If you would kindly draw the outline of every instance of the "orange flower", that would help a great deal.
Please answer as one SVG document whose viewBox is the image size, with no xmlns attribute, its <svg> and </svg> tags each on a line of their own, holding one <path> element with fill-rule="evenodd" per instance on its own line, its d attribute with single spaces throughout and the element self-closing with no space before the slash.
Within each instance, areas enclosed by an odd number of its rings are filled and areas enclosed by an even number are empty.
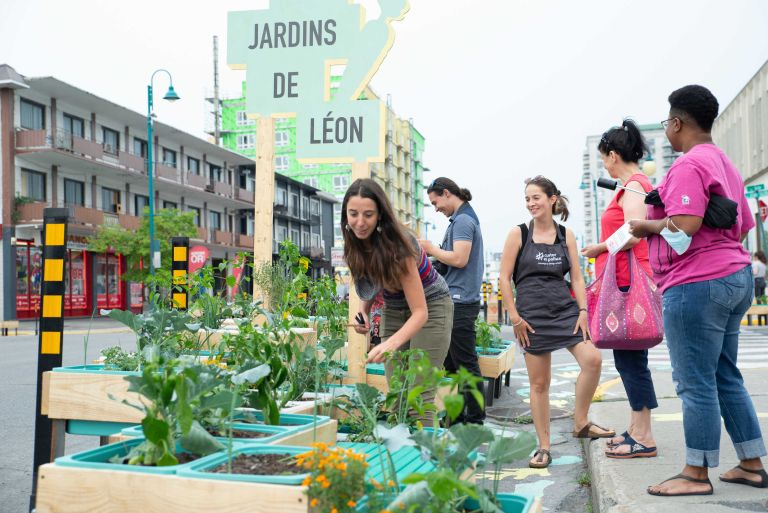
<svg viewBox="0 0 768 513">
<path fill-rule="evenodd" d="M 312 480 L 311 476 L 307 476 L 302 482 L 302 486 L 307 486 L 311 484 Z"/>
<path fill-rule="evenodd" d="M 357 503 L 355 501 L 351 500 L 350 500 L 347 502 L 347 506 L 351 508 L 356 507 Z"/>
<path fill-rule="evenodd" d="M 311 508 L 312 507 L 316 507 L 318 503 L 319 502 L 317 498 L 313 498 L 310 503 Z"/>
<path fill-rule="evenodd" d="M 326 489 L 330 487 L 330 482 L 326 480 L 322 484 L 322 488 Z"/>
</svg>

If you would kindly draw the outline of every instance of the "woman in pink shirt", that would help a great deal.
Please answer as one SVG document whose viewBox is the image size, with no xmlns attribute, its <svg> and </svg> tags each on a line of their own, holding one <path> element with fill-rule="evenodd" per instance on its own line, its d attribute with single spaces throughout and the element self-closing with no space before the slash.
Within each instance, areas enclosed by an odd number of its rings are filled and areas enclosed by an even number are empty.
<svg viewBox="0 0 768 513">
<path fill-rule="evenodd" d="M 708 468 L 718 466 L 721 416 L 740 460 L 739 465 L 719 476 L 721 481 L 761 488 L 768 488 L 768 477 L 760 459 L 767 454 L 755 410 L 736 363 L 740 322 L 752 302 L 753 284 L 749 255 L 740 243 L 754 224 L 744 193 L 744 185 L 739 173 L 721 150 L 713 144 L 710 131 L 718 112 L 718 104 L 711 92 L 702 86 L 690 85 L 675 91 L 669 96 L 669 118 L 662 122 L 673 150 L 685 152 L 673 165 L 657 189 L 663 206 L 648 206 L 647 221 L 630 221 L 631 233 L 636 237 L 648 237 L 650 261 L 656 281 L 662 291 L 664 324 L 677 395 L 681 398 L 686 449 L 686 465 L 681 473 L 647 490 L 657 496 L 710 495 L 714 489 L 708 477 Z M 738 206 L 738 218 L 730 229 L 716 229 L 703 224 L 705 211 L 713 194 L 734 200 Z"/>
</svg>

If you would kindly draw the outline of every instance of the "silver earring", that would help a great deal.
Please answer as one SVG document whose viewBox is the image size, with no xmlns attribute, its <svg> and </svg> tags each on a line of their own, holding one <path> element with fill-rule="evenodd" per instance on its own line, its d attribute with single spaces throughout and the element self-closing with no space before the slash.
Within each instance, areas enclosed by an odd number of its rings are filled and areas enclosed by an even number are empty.
<svg viewBox="0 0 768 513">
<path fill-rule="evenodd" d="M 347 231 L 350 231 L 351 229 L 349 224 L 346 224 L 346 227 L 345 227 Z"/>
<path fill-rule="evenodd" d="M 378 224 L 376 229 L 378 233 L 381 233 L 382 230 L 380 224 L 379 226 Z"/>
</svg>

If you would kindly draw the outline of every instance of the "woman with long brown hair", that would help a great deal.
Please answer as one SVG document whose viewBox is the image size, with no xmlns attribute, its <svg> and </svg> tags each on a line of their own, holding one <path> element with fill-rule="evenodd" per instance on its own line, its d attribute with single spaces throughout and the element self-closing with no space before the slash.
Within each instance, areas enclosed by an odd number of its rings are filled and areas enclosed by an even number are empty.
<svg viewBox="0 0 768 513">
<path fill-rule="evenodd" d="M 371 303 L 379 291 L 383 291 L 384 304 L 380 330 L 382 342 L 368 352 L 368 363 L 383 362 L 387 353 L 411 348 L 424 350 L 434 367 L 442 368 L 450 343 L 453 315 L 453 305 L 446 282 L 435 270 L 417 240 L 395 217 L 390 203 L 381 187 L 371 179 L 358 179 L 348 189 L 342 202 L 341 223 L 344 240 L 344 255 L 361 301 L 356 332 L 364 334 L 370 329 L 368 319 Z M 391 376 L 392 367 L 386 364 L 387 377 Z M 433 393 L 427 393 L 424 401 L 431 400 Z"/>
</svg>

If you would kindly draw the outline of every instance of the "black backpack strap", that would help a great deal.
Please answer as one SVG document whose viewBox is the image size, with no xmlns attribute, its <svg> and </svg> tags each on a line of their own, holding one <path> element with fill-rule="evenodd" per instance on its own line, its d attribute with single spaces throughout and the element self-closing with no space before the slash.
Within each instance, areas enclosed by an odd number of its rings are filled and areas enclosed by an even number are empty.
<svg viewBox="0 0 768 513">
<path fill-rule="evenodd" d="M 520 258 L 522 254 L 523 249 L 526 244 L 527 240 L 528 232 L 529 231 L 528 227 L 524 222 L 518 225 L 519 229 L 520 227 L 522 240 L 520 249 L 517 256 L 513 272 L 513 282 L 517 285 L 517 278 Z"/>
</svg>

